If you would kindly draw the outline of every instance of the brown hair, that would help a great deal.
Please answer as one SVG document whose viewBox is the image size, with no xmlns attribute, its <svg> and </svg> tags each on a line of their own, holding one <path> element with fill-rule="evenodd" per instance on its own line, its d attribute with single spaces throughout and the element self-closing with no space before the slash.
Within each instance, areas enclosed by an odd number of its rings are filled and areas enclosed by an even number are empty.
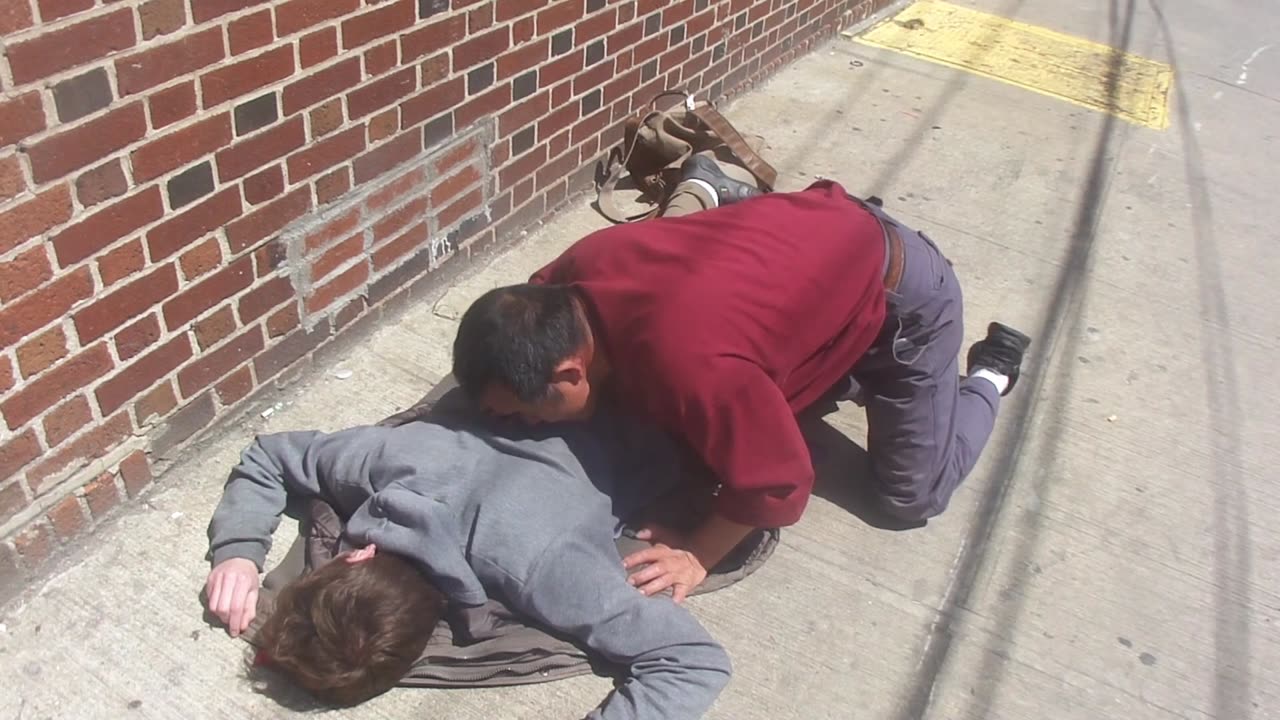
<svg viewBox="0 0 1280 720">
<path fill-rule="evenodd" d="M 444 611 L 445 598 L 415 567 L 396 555 L 379 553 L 364 561 L 349 563 L 343 555 L 287 585 L 279 594 L 274 609 L 259 633 L 260 650 L 269 666 L 279 670 L 327 704 L 346 706 L 359 704 L 394 687 L 419 658 Z"/>
</svg>

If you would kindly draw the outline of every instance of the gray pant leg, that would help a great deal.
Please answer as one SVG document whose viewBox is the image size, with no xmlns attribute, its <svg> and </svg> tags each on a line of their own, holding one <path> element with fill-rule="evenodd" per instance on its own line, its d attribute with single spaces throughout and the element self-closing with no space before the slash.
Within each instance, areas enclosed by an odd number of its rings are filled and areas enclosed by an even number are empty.
<svg viewBox="0 0 1280 720">
<path fill-rule="evenodd" d="M 958 356 L 963 339 L 963 299 L 959 282 L 947 260 L 927 237 L 899 224 L 906 255 L 905 271 L 897 293 L 891 293 L 886 327 L 868 355 L 854 368 L 853 377 L 862 390 L 868 422 L 868 449 L 874 478 L 884 511 L 901 520 L 920 521 L 939 514 L 947 508 L 952 494 L 975 465 L 990 436 L 1001 400 L 991 382 L 960 377 Z"/>
</svg>

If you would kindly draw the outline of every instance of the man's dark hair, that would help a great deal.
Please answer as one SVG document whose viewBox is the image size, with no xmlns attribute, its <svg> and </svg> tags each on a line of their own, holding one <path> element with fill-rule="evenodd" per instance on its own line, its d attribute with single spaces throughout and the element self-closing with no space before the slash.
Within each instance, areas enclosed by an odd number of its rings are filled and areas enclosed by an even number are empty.
<svg viewBox="0 0 1280 720">
<path fill-rule="evenodd" d="M 453 349 L 453 374 L 468 396 L 477 397 L 494 383 L 501 383 L 526 404 L 546 399 L 556 365 L 578 350 L 585 340 L 585 331 L 574 301 L 573 291 L 567 286 L 523 284 L 490 290 L 474 302 L 462 317 Z"/>
</svg>

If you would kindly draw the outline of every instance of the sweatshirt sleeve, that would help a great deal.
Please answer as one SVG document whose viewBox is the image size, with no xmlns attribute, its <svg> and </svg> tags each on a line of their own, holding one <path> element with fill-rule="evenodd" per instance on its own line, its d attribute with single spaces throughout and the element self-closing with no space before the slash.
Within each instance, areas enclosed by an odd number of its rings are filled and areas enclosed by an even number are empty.
<svg viewBox="0 0 1280 720">
<path fill-rule="evenodd" d="M 271 539 L 289 498 L 323 497 L 340 512 L 349 512 L 372 494 L 368 476 L 372 459 L 378 458 L 392 429 L 376 427 L 359 427 L 332 433 L 301 431 L 259 435 L 243 453 L 239 463 L 232 469 L 208 528 L 211 560 L 214 565 L 234 556 L 252 560 L 261 570 L 271 546 Z"/>
<path fill-rule="evenodd" d="M 654 414 L 675 432 L 680 433 L 717 477 L 722 486 L 716 500 L 716 510 L 731 521 L 758 527 L 781 527 L 793 524 L 801 517 L 811 494 L 815 475 L 809 450 L 794 415 L 780 388 L 758 365 L 739 358 L 722 356 L 692 360 L 695 366 L 671 368 L 664 375 L 673 379 L 672 392 L 652 393 L 649 401 L 658 404 Z"/>
<path fill-rule="evenodd" d="M 592 720 L 692 720 L 702 717 L 729 681 L 732 668 L 727 654 L 685 607 L 673 603 L 668 596 L 646 597 L 626 582 L 626 574 L 609 537 L 594 538 L 583 532 L 571 532 L 544 551 L 515 599 L 516 608 L 557 631 L 567 634 L 608 660 L 629 668 L 629 676 L 586 718 Z"/>
</svg>

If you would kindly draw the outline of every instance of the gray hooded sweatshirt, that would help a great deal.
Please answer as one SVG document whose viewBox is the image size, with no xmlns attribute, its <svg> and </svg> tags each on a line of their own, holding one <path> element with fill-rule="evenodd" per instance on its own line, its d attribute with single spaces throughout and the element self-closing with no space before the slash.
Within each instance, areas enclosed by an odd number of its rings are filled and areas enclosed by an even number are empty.
<svg viewBox="0 0 1280 720">
<path fill-rule="evenodd" d="M 414 560 L 454 603 L 480 606 L 491 596 L 551 629 L 573 638 L 608 660 L 629 668 L 629 677 L 586 717 L 595 720 L 672 720 L 701 718 L 730 679 L 730 662 L 725 651 L 686 609 L 665 596 L 647 597 L 629 585 L 614 542 L 622 520 L 651 500 L 677 476 L 675 448 L 657 432 L 600 416 L 588 426 L 577 424 L 546 428 L 510 428 L 497 435 L 461 421 L 446 425 L 419 421 L 396 427 L 359 427 L 337 432 L 287 432 L 258 436 L 232 471 L 208 530 L 213 564 L 235 557 L 251 559 L 261 570 L 288 496 L 321 497 L 347 520 L 347 542 L 355 546 L 374 545 Z"/>
</svg>

